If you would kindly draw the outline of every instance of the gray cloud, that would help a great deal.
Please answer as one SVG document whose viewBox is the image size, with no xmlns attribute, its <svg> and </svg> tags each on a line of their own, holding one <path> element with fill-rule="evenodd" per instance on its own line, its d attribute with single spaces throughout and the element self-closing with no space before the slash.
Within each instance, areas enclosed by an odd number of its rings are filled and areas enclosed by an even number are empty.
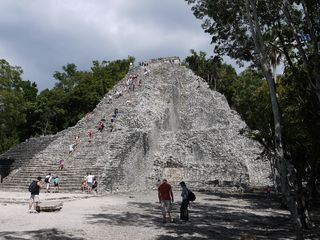
<svg viewBox="0 0 320 240">
<path fill-rule="evenodd" d="M 167 56 L 178 56 L 182 58 L 188 55 L 190 49 L 207 51 L 209 55 L 213 52 L 210 43 L 210 36 L 204 33 L 200 26 L 200 22 L 195 19 L 189 7 L 184 0 L 136 0 L 132 1 L 124 0 L 113 1 L 109 0 L 45 0 L 1 0 L 0 5 L 0 58 L 4 58 L 14 65 L 22 66 L 24 73 L 23 78 L 36 82 L 41 90 L 45 88 L 51 88 L 55 83 L 52 77 L 52 73 L 68 63 L 75 63 L 79 69 L 89 69 L 93 60 L 106 60 L 121 59 L 131 55 L 139 60 Z"/>
</svg>

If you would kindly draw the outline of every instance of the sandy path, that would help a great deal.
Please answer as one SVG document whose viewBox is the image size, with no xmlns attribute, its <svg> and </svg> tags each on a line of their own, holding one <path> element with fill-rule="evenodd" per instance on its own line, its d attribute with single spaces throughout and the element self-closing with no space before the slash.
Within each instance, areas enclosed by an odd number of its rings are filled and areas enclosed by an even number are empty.
<svg viewBox="0 0 320 240">
<path fill-rule="evenodd" d="M 178 221 L 179 215 L 179 202 L 175 203 L 173 213 L 176 223 L 166 224 L 161 223 L 161 217 L 156 190 L 144 193 L 130 194 L 117 194 L 94 197 L 89 197 L 85 194 L 39 194 L 42 201 L 60 200 L 65 203 L 61 211 L 52 213 L 44 212 L 37 214 L 28 214 L 27 209 L 28 193 L 0 192 L 0 212 L 1 216 L 0 225 L 0 239 L 60 239 L 65 240 L 74 239 L 125 239 L 144 240 L 155 239 L 160 240 L 169 239 L 238 239 L 242 233 L 248 233 L 256 235 L 260 239 L 294 239 L 294 235 L 290 225 L 288 212 L 277 208 L 277 203 L 266 200 L 263 196 L 251 195 L 224 195 L 196 193 L 197 198 L 190 211 L 191 218 L 189 223 L 182 223 Z M 176 200 L 180 200 L 178 192 L 174 192 Z"/>
</svg>

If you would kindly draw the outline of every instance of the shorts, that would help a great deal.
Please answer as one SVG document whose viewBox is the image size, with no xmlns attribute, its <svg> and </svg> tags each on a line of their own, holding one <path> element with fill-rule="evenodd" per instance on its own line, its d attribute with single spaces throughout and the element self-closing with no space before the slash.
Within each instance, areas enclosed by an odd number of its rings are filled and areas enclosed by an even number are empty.
<svg viewBox="0 0 320 240">
<path fill-rule="evenodd" d="M 35 202 L 39 202 L 39 195 L 34 195 L 32 193 L 30 199 L 34 200 L 32 201 Z"/>
<path fill-rule="evenodd" d="M 54 187 L 58 187 L 59 185 L 59 183 L 54 183 Z"/>
<path fill-rule="evenodd" d="M 87 185 L 92 188 L 93 184 L 93 182 L 88 182 Z"/>
<path fill-rule="evenodd" d="M 46 183 L 46 188 L 47 190 L 50 189 L 50 183 Z"/>
<path fill-rule="evenodd" d="M 163 214 L 168 213 L 170 213 L 172 208 L 172 205 L 171 200 L 162 200 L 161 203 L 161 209 Z"/>
</svg>

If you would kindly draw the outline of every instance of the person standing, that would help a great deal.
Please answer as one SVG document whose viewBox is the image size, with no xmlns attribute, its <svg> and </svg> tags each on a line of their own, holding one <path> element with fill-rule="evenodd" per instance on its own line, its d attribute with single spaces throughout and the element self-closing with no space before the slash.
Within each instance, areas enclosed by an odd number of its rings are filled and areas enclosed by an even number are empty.
<svg viewBox="0 0 320 240">
<path fill-rule="evenodd" d="M 111 104 L 112 104 L 112 95 L 108 94 L 108 102 L 106 103 Z"/>
<path fill-rule="evenodd" d="M 180 208 L 180 219 L 184 221 L 188 221 L 189 220 L 189 216 L 188 211 L 189 201 L 188 196 L 189 192 L 185 182 L 183 181 L 178 184 L 181 186 L 182 190 L 181 196 L 182 198 L 182 202 Z"/>
<path fill-rule="evenodd" d="M 41 179 L 43 179 L 39 176 L 38 178 L 37 176 L 37 180 L 33 180 L 29 187 L 29 191 L 31 194 L 29 202 L 29 213 L 38 213 L 37 210 L 38 205 L 39 201 L 39 198 L 40 188 L 42 188 L 42 184 Z M 32 207 L 33 205 L 33 209 L 32 211 Z"/>
<path fill-rule="evenodd" d="M 59 192 L 60 188 L 60 181 L 58 176 L 55 176 L 53 180 L 54 186 L 54 192 Z"/>
<path fill-rule="evenodd" d="M 51 173 L 49 173 L 45 178 L 46 191 L 47 193 L 50 192 L 50 187 L 52 179 Z"/>
<path fill-rule="evenodd" d="M 92 191 L 97 194 L 98 193 L 98 189 L 97 188 L 98 184 L 96 176 L 94 176 L 93 180 Z"/>
<path fill-rule="evenodd" d="M 159 203 L 161 204 L 161 208 L 163 217 L 163 222 L 166 223 L 167 221 L 166 215 L 168 215 L 169 219 L 169 223 L 170 222 L 172 221 L 171 214 L 172 204 L 174 201 L 174 199 L 171 185 L 169 184 L 168 183 L 166 179 L 163 179 L 163 180 L 159 187 L 158 188 L 158 193 Z"/>
<path fill-rule="evenodd" d="M 64 160 L 62 159 L 60 160 L 59 160 L 58 164 L 59 162 L 59 169 L 62 170 L 64 169 Z"/>
<path fill-rule="evenodd" d="M 272 187 L 268 185 L 266 189 L 266 198 L 270 200 L 271 198 Z"/>
<path fill-rule="evenodd" d="M 72 154 L 74 151 L 75 144 L 74 143 L 70 145 L 69 146 L 69 154 Z"/>
<path fill-rule="evenodd" d="M 88 192 L 91 193 L 92 191 L 92 189 L 94 176 L 93 174 L 92 176 L 90 171 L 89 174 L 87 177 L 87 182 Z"/>
</svg>

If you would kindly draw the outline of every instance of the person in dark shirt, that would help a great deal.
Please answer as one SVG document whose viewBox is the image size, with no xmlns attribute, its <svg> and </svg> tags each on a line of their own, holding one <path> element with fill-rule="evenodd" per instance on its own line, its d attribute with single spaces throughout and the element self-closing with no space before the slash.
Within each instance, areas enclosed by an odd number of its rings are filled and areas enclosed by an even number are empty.
<svg viewBox="0 0 320 240">
<path fill-rule="evenodd" d="M 182 190 L 181 196 L 182 198 L 182 202 L 180 208 L 180 219 L 184 221 L 188 221 L 189 219 L 188 207 L 189 205 L 188 190 L 185 182 L 183 181 L 178 184 L 181 186 Z"/>
<path fill-rule="evenodd" d="M 29 213 L 38 213 L 37 210 L 38 205 L 39 201 L 39 196 L 40 190 L 42 187 L 42 183 L 41 179 L 43 179 L 40 176 L 36 178 L 38 179 L 33 181 L 36 182 L 31 184 L 35 184 L 34 188 L 31 188 L 30 191 L 31 194 L 29 204 Z M 32 211 L 32 207 L 33 205 L 33 209 Z"/>
</svg>

